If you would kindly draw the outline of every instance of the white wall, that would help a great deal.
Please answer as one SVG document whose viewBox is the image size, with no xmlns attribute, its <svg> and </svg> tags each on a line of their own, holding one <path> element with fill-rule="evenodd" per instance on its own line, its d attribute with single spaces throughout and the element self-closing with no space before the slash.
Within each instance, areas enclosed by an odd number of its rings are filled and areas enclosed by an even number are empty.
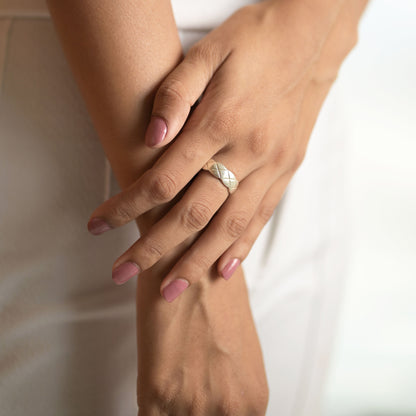
<svg viewBox="0 0 416 416">
<path fill-rule="evenodd" d="M 344 64 L 339 79 L 346 100 L 352 136 L 352 151 L 348 177 L 348 194 L 351 204 L 352 226 L 352 258 L 347 289 L 325 402 L 325 416 L 385 416 L 416 415 L 416 0 L 372 0 L 362 21 L 359 44 Z"/>
</svg>

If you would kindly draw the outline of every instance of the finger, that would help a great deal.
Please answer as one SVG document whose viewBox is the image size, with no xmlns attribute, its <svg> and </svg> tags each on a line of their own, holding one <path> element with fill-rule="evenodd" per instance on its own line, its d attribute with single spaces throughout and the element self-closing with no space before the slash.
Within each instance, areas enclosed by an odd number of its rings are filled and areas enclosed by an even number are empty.
<svg viewBox="0 0 416 416">
<path fill-rule="evenodd" d="M 295 168 L 283 175 L 277 180 L 264 197 L 255 215 L 245 231 L 239 239 L 233 243 L 217 262 L 217 270 L 220 275 L 227 280 L 229 279 L 241 263 L 248 255 L 263 228 L 271 217 L 276 207 L 280 201 L 289 182 L 295 171 L 304 159 L 307 142 L 310 136 L 320 109 L 323 102 L 329 89 L 329 84 L 319 85 L 311 84 L 308 88 L 304 97 L 298 120 L 296 124 L 295 139 L 294 147 L 300 150 L 294 163 Z"/>
<path fill-rule="evenodd" d="M 140 271 L 146 270 L 153 266 L 158 260 L 175 247 L 191 236 L 204 228 L 227 198 L 228 192 L 225 186 L 216 178 L 207 172 L 203 171 L 199 173 L 179 202 L 163 217 L 155 224 L 136 242 L 122 255 L 116 260 L 113 266 L 113 280 L 118 284 L 123 284 Z"/>
<path fill-rule="evenodd" d="M 165 145 L 171 141 L 180 131 L 188 117 L 191 108 L 202 94 L 218 67 L 224 62 L 227 57 L 227 53 L 219 50 L 217 44 L 210 43 L 208 39 L 204 39 L 196 44 L 190 49 L 182 62 L 168 75 L 159 88 L 156 94 L 153 107 L 151 119 L 145 134 L 145 143 L 151 147 L 160 147 Z"/>
<path fill-rule="evenodd" d="M 166 215 L 155 224 L 135 243 L 122 255 L 117 259 L 113 266 L 113 280 L 118 284 L 122 284 L 138 273 L 151 267 L 167 253 L 189 237 L 194 236 L 208 224 L 211 219 L 227 198 L 228 190 L 220 180 L 208 172 L 202 171 L 196 177 L 179 202 L 168 211 Z M 237 160 L 231 152 L 224 154 L 215 155 L 215 160 L 220 162 L 227 166 L 231 166 L 233 161 Z M 243 180 L 245 176 L 251 174 L 255 167 L 247 171 L 249 164 L 239 160 L 244 169 L 244 173 L 240 172 L 240 167 L 232 168 Z"/>
<path fill-rule="evenodd" d="M 95 235 L 126 224 L 154 207 L 171 201 L 191 180 L 208 160 L 222 148 L 223 144 L 221 140 L 209 140 L 204 132 L 195 129 L 182 133 L 161 156 L 152 168 L 145 172 L 138 180 L 123 191 L 107 200 L 94 210 L 88 223 L 88 230 Z"/>
<path fill-rule="evenodd" d="M 286 188 L 289 182 L 289 175 L 282 177 L 272 185 L 272 186 L 267 192 L 257 209 L 257 210 L 245 231 L 241 235 L 221 256 L 217 263 L 217 268 L 218 274 L 228 281 L 241 263 L 245 260 L 258 237 L 260 233 L 272 216 L 283 195 Z"/>
<path fill-rule="evenodd" d="M 245 230 L 270 184 L 270 173 L 268 169 L 262 169 L 254 172 L 243 181 L 232 196 L 226 202 L 204 232 L 188 250 L 161 283 L 161 294 L 168 302 L 172 301 L 190 285 L 198 281 L 203 273 L 207 271 L 218 258 Z"/>
</svg>

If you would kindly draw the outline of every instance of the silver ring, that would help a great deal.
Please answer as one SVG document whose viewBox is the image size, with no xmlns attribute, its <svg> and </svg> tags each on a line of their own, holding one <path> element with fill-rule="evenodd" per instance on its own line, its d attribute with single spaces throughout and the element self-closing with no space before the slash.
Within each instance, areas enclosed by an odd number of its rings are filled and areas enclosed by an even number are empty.
<svg viewBox="0 0 416 416">
<path fill-rule="evenodd" d="M 201 168 L 207 171 L 220 180 L 223 184 L 228 190 L 231 195 L 237 188 L 239 183 L 234 174 L 223 165 L 223 164 L 212 159 L 211 159 Z"/>
</svg>

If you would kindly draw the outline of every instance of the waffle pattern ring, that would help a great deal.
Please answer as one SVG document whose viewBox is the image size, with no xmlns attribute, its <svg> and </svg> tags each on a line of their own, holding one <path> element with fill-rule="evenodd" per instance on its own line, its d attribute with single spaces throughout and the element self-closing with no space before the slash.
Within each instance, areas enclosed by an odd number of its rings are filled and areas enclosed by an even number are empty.
<svg viewBox="0 0 416 416">
<path fill-rule="evenodd" d="M 238 185 L 238 181 L 233 173 L 225 167 L 222 163 L 214 161 L 213 159 L 210 159 L 203 167 L 202 169 L 210 172 L 214 176 L 220 180 L 228 190 L 230 195 L 237 189 Z"/>
</svg>

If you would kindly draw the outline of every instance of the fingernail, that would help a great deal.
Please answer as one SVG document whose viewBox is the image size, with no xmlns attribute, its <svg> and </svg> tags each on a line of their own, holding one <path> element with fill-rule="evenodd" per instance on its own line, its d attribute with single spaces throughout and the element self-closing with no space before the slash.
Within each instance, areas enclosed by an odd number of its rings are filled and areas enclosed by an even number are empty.
<svg viewBox="0 0 416 416">
<path fill-rule="evenodd" d="M 118 266 L 113 270 L 112 274 L 112 278 L 116 284 L 120 285 L 126 282 L 132 277 L 137 274 L 140 273 L 140 268 L 135 263 L 131 262 L 127 262 Z"/>
<path fill-rule="evenodd" d="M 162 118 L 158 117 L 151 117 L 151 120 L 146 131 L 145 137 L 145 141 L 148 146 L 155 146 L 163 141 L 167 133 L 167 127 L 166 123 Z"/>
<path fill-rule="evenodd" d="M 94 235 L 98 235 L 103 233 L 111 229 L 111 228 L 103 219 L 99 218 L 94 218 L 89 221 L 87 226 L 90 233 Z"/>
<path fill-rule="evenodd" d="M 189 286 L 189 282 L 183 279 L 176 279 L 166 286 L 163 291 L 163 297 L 167 300 L 165 301 L 171 302 L 175 299 Z"/>
<path fill-rule="evenodd" d="M 234 258 L 226 264 L 222 271 L 222 275 L 225 280 L 229 280 L 233 274 L 240 264 L 240 260 L 238 258 Z"/>
</svg>

